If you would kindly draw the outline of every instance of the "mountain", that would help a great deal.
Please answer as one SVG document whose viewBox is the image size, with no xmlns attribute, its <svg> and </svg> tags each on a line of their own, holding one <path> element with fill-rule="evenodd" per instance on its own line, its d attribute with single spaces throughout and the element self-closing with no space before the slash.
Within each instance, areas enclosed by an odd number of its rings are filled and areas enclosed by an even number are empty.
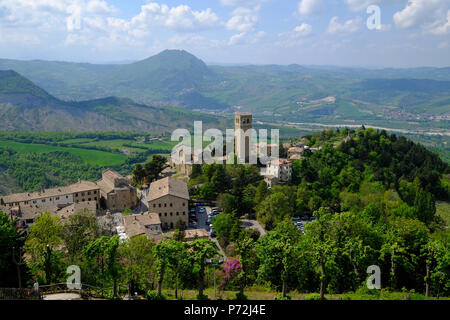
<svg viewBox="0 0 450 320">
<path fill-rule="evenodd" d="M 209 66 L 188 52 L 181 50 L 166 50 L 145 60 L 121 65 L 100 65 L 64 62 L 0 60 L 0 70 L 12 69 L 22 74 L 54 96 L 59 99 L 76 101 L 100 99 L 110 96 L 125 97 L 142 104 L 159 106 L 168 105 L 187 108 L 230 113 L 238 110 L 251 112 L 262 121 L 334 123 L 351 122 L 379 125 L 391 124 L 401 127 L 409 127 L 411 122 L 418 123 L 422 127 L 447 127 L 450 119 L 450 68 L 372 69 L 291 65 L 241 66 Z"/>
<path fill-rule="evenodd" d="M 51 95 L 29 80 L 14 71 L 0 71 L 0 130 L 29 131 L 122 131 L 157 132 L 170 132 L 177 128 L 191 128 L 194 120 L 203 120 L 206 126 L 216 124 L 221 121 L 215 117 L 186 110 L 172 107 L 154 107 L 135 103 L 131 99 L 111 97 L 99 99 L 75 102 L 66 102 Z"/>
</svg>

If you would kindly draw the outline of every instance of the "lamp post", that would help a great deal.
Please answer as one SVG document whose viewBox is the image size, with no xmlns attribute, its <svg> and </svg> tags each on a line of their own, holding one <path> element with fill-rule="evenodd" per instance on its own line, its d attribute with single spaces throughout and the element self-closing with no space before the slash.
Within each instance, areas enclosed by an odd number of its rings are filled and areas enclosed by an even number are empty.
<svg viewBox="0 0 450 320">
<path fill-rule="evenodd" d="M 208 265 L 210 265 L 214 267 L 214 300 L 216 300 L 216 268 L 217 266 L 222 264 L 223 262 L 224 261 L 220 259 L 216 262 L 210 259 L 207 259 L 206 261 Z"/>
</svg>

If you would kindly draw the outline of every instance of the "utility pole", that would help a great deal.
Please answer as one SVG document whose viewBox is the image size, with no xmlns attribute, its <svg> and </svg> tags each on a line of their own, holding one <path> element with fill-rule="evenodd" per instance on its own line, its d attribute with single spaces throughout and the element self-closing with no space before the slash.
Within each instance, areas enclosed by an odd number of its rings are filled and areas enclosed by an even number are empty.
<svg viewBox="0 0 450 320">
<path fill-rule="evenodd" d="M 24 264 L 23 260 L 22 251 L 22 250 L 19 246 L 18 258 L 16 255 L 16 248 L 14 247 L 12 247 L 12 257 L 13 261 L 16 266 L 17 270 L 18 281 L 19 289 L 22 289 L 21 273 L 20 266 Z"/>
</svg>

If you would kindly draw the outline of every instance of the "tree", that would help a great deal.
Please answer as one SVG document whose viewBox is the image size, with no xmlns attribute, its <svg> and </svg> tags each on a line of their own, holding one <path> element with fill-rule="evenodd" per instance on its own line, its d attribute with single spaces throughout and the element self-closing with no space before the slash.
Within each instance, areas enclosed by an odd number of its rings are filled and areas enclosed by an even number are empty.
<svg viewBox="0 0 450 320">
<path fill-rule="evenodd" d="M 266 197 L 268 193 L 268 188 L 266 183 L 263 179 L 262 181 L 260 181 L 257 187 L 255 194 L 254 203 L 257 205 L 261 203 Z"/>
<path fill-rule="evenodd" d="M 276 192 L 267 197 L 264 201 L 257 206 L 256 211 L 258 221 L 265 225 L 266 230 L 272 230 L 276 225 L 278 223 L 290 217 L 291 213 L 291 208 L 289 207 L 288 198 L 284 193 Z"/>
<path fill-rule="evenodd" d="M 254 271 L 254 259 L 256 255 L 255 248 L 255 240 L 251 237 L 244 234 L 236 241 L 236 249 L 239 255 L 239 259 L 241 267 L 237 279 L 239 283 L 239 292 L 241 297 L 243 297 L 245 288 L 248 284 L 248 280 Z"/>
<path fill-rule="evenodd" d="M 62 252 L 58 250 L 63 241 L 61 237 L 61 233 L 62 229 L 60 219 L 57 217 L 51 217 L 49 213 L 44 213 L 36 219 L 34 223 L 30 228 L 29 235 L 25 244 L 25 249 L 30 258 L 28 262 L 31 272 L 42 282 L 49 284 L 56 280 L 63 273 Z"/>
<path fill-rule="evenodd" d="M 299 238 L 296 236 L 292 237 L 292 235 L 298 233 L 294 225 L 290 222 L 287 221 L 280 224 L 280 227 L 267 233 L 264 237 L 260 238 L 257 245 L 257 252 L 260 263 L 258 271 L 258 277 L 263 281 L 269 281 L 273 284 L 278 285 L 281 281 L 281 290 L 284 298 L 287 296 L 288 284 L 289 278 L 294 274 L 296 269 L 298 252 L 296 252 L 295 245 Z M 284 231 L 289 230 L 288 233 Z"/>
<path fill-rule="evenodd" d="M 70 262 L 77 263 L 82 257 L 82 252 L 84 247 L 95 240 L 100 234 L 100 228 L 95 215 L 87 211 L 83 211 L 72 215 L 70 215 L 67 222 L 62 226 L 62 236 L 69 256 Z"/>
<path fill-rule="evenodd" d="M 327 267 L 326 269 L 327 262 L 333 261 L 335 254 L 335 250 L 336 246 L 330 234 L 332 215 L 329 211 L 331 209 L 323 207 L 313 213 L 317 220 L 307 225 L 306 230 L 306 236 L 311 254 L 312 254 L 314 263 L 320 268 L 320 297 L 323 301 L 324 297 L 327 279 Z"/>
<path fill-rule="evenodd" d="M 153 254 L 154 240 L 150 239 L 143 235 L 140 235 L 132 238 L 120 245 L 119 250 L 121 258 L 120 262 L 124 269 L 124 275 L 126 280 L 129 284 L 130 290 L 130 295 L 136 288 L 142 291 L 147 291 L 153 281 L 153 273 L 155 258 Z"/>
<path fill-rule="evenodd" d="M 185 228 L 186 230 L 185 224 L 180 218 L 176 223 L 174 232 L 173 239 L 180 242 L 184 242 L 185 238 Z"/>
<path fill-rule="evenodd" d="M 12 264 L 13 260 L 12 253 L 12 248 L 16 248 L 19 252 L 21 248 L 19 245 L 18 234 L 14 222 L 4 213 L 0 210 L 0 276 L 0 286 L 7 287 L 7 283 L 11 282 L 7 279 L 13 274 L 12 272 L 14 266 Z M 17 276 L 19 279 L 18 283 L 21 283 L 20 274 L 20 267 L 21 266 L 17 265 Z"/>
<path fill-rule="evenodd" d="M 415 196 L 414 205 L 415 214 L 418 220 L 422 221 L 426 224 L 428 224 L 434 220 L 436 211 L 435 199 L 432 193 L 426 192 L 422 189 L 419 189 Z"/>
<path fill-rule="evenodd" d="M 167 160 L 164 156 L 158 155 L 153 155 L 152 160 L 148 162 L 144 165 L 145 175 L 146 178 L 148 183 L 150 183 L 158 179 L 162 171 L 166 168 L 166 164 Z"/>
<path fill-rule="evenodd" d="M 217 234 L 218 241 L 222 247 L 226 247 L 231 241 L 235 240 L 232 234 L 232 230 L 237 221 L 240 225 L 240 219 L 234 218 L 232 214 L 220 214 L 212 220 L 213 227 Z"/>
<path fill-rule="evenodd" d="M 205 274 L 207 263 L 207 259 L 211 259 L 218 255 L 218 252 L 215 245 L 212 241 L 205 239 L 196 239 L 188 245 L 188 256 L 191 260 L 193 268 L 193 273 L 196 277 L 198 285 L 198 294 L 200 297 L 203 296 L 203 292 L 205 285 Z"/>
<path fill-rule="evenodd" d="M 136 165 L 133 171 L 133 177 L 135 182 L 139 184 L 142 184 L 146 176 L 146 172 L 144 168 L 141 164 L 136 164 Z"/>
<path fill-rule="evenodd" d="M 222 193 L 228 190 L 229 189 L 230 179 L 227 173 L 224 165 L 217 165 L 214 173 L 211 178 L 211 183 L 215 193 Z"/>
<path fill-rule="evenodd" d="M 119 280 L 120 276 L 119 251 L 118 253 L 119 243 L 119 236 L 116 235 L 111 237 L 103 236 L 97 239 L 89 244 L 83 249 L 83 253 L 84 257 L 97 261 L 100 265 L 102 278 L 105 280 L 110 278 L 113 282 L 113 297 L 117 297 L 117 281 Z"/>
<path fill-rule="evenodd" d="M 226 213 L 233 213 L 237 208 L 236 199 L 233 195 L 226 193 L 219 195 L 217 202 L 218 207 L 222 208 L 223 212 Z"/>
<path fill-rule="evenodd" d="M 211 200 L 215 198 L 216 194 L 213 187 L 212 183 L 208 182 L 205 182 L 200 188 L 200 193 L 199 191 L 201 198 L 207 200 Z"/>
</svg>

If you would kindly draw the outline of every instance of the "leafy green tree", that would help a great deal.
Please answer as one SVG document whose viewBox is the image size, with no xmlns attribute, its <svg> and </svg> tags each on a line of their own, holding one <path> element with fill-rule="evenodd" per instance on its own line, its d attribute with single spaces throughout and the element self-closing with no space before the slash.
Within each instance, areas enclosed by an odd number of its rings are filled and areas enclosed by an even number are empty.
<svg viewBox="0 0 450 320">
<path fill-rule="evenodd" d="M 181 219 L 176 222 L 173 238 L 173 239 L 180 242 L 184 242 L 185 240 L 185 231 L 186 227 L 184 222 Z"/>
<path fill-rule="evenodd" d="M 201 198 L 207 200 L 211 200 L 215 198 L 216 196 L 213 185 L 209 182 L 205 182 L 200 188 L 200 191 L 199 191 Z"/>
<path fill-rule="evenodd" d="M 72 215 L 70 215 L 67 222 L 62 226 L 62 238 L 66 246 L 69 259 L 71 263 L 76 263 L 80 261 L 82 257 L 83 248 L 87 245 L 95 240 L 99 236 L 101 231 L 96 218 L 95 215 L 87 211 L 83 211 Z"/>
<path fill-rule="evenodd" d="M 96 261 L 100 265 L 101 275 L 102 280 L 107 280 L 111 279 L 113 283 L 113 297 L 117 297 L 117 283 L 120 278 L 121 274 L 121 266 L 119 263 L 119 259 L 120 257 L 118 247 L 119 249 L 119 236 L 116 235 L 111 237 L 103 236 L 95 240 L 86 246 L 83 250 L 83 256 L 88 259 Z"/>
<path fill-rule="evenodd" d="M 131 292 L 132 294 L 137 289 L 145 292 L 150 288 L 153 281 L 153 274 L 155 259 L 153 252 L 154 243 L 154 239 L 148 239 L 145 235 L 141 235 L 132 238 L 119 245 L 119 253 L 121 258 L 120 262 L 123 267 L 123 275 L 125 279 L 129 284 Z"/>
<path fill-rule="evenodd" d="M 12 265 L 13 261 L 12 253 L 12 249 L 14 246 L 19 253 L 21 248 L 19 245 L 18 238 L 19 236 L 16 229 L 14 222 L 4 213 L 0 210 L 0 276 L 0 286 L 6 287 L 8 283 L 10 283 L 9 277 L 13 275 L 14 266 Z M 20 277 L 19 273 L 17 276 Z"/>
<path fill-rule="evenodd" d="M 295 274 L 298 260 L 297 259 L 298 253 L 295 245 L 298 240 L 298 232 L 295 227 L 291 222 L 286 221 L 281 224 L 276 229 L 269 232 L 258 241 L 257 252 L 260 263 L 258 271 L 258 276 L 261 281 L 269 281 L 273 284 L 278 286 L 281 281 L 281 289 L 283 298 L 287 297 L 288 284 L 289 278 Z M 295 237 L 291 237 L 294 233 Z"/>
<path fill-rule="evenodd" d="M 62 259 L 62 251 L 60 251 L 60 247 L 63 243 L 61 236 L 62 227 L 60 219 L 57 217 L 53 217 L 48 213 L 44 213 L 35 220 L 34 224 L 30 227 L 28 237 L 25 246 L 26 253 L 31 258 L 27 261 L 31 271 L 37 278 L 41 282 L 49 284 L 58 279 L 63 273 L 64 265 Z"/>
<path fill-rule="evenodd" d="M 332 215 L 329 208 L 323 207 L 313 213 L 317 220 L 307 225 L 306 230 L 306 237 L 308 242 L 311 255 L 315 264 L 320 270 L 320 297 L 323 301 L 325 292 L 328 274 L 327 271 L 327 264 L 333 262 L 336 252 L 336 245 L 330 233 L 331 227 Z"/>
<path fill-rule="evenodd" d="M 265 225 L 266 230 L 272 230 L 276 225 L 278 223 L 290 217 L 292 211 L 290 206 L 289 208 L 288 198 L 284 193 L 276 192 L 267 197 L 264 201 L 257 206 L 256 211 L 258 221 Z"/>
<path fill-rule="evenodd" d="M 192 271 L 194 275 L 197 280 L 198 286 L 198 294 L 200 297 L 203 296 L 203 292 L 205 287 L 205 275 L 207 264 L 207 259 L 211 259 L 215 258 L 218 254 L 215 244 L 211 241 L 206 239 L 197 239 L 192 242 L 188 244 L 188 256 L 191 261 L 192 265 Z"/>
<path fill-rule="evenodd" d="M 158 179 L 163 170 L 167 167 L 166 164 L 167 160 L 164 156 L 158 155 L 153 155 L 152 160 L 148 162 L 144 165 L 145 175 L 146 178 L 148 183 L 150 183 Z"/>
<path fill-rule="evenodd" d="M 142 184 L 146 176 L 146 172 L 142 164 L 136 164 L 132 174 L 133 174 L 134 181 L 139 184 Z"/>
<path fill-rule="evenodd" d="M 260 181 L 258 185 L 255 193 L 254 202 L 257 206 L 259 204 L 265 199 L 269 192 L 268 189 L 266 182 L 262 180 L 263 181 Z"/>
<path fill-rule="evenodd" d="M 222 208 L 223 212 L 226 213 L 233 213 L 236 209 L 237 211 L 237 206 L 236 201 L 237 203 L 236 197 L 230 194 L 226 193 L 219 195 L 217 203 L 218 207 Z"/>
</svg>

